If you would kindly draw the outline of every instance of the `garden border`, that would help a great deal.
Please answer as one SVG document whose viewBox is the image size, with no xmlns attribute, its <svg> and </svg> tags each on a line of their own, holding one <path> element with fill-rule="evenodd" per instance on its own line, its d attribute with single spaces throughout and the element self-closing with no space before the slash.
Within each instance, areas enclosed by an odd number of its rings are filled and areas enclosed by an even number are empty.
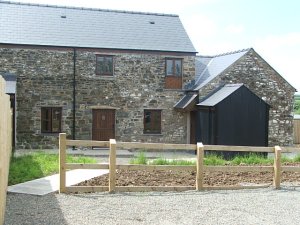
<svg viewBox="0 0 300 225">
<path fill-rule="evenodd" d="M 286 147 L 278 147 L 280 146 L 270 147 L 240 146 L 208 145 L 203 145 L 202 143 L 192 144 L 176 144 L 154 143 L 126 142 L 116 142 L 115 138 L 109 141 L 67 140 L 65 132 L 59 135 L 60 181 L 59 193 L 65 193 L 88 192 L 94 192 L 109 191 L 110 193 L 119 192 L 163 191 L 178 191 L 195 190 L 199 191 L 204 190 L 229 190 L 246 189 L 263 188 L 270 185 L 240 186 L 203 186 L 203 171 L 211 172 L 215 171 L 232 172 L 274 172 L 273 184 L 276 189 L 280 189 L 281 174 L 283 171 L 296 172 L 300 172 L 300 167 L 296 166 L 281 166 L 281 152 L 300 152 L 300 148 Z M 137 170 L 149 170 L 147 171 L 159 170 L 196 171 L 196 188 L 193 186 L 116 186 L 116 169 Z M 117 148 L 142 149 L 146 151 L 155 149 L 160 151 L 173 150 L 197 151 L 196 162 L 196 166 L 161 165 L 116 165 L 116 154 Z M 252 152 L 263 152 L 274 153 L 274 162 L 273 166 L 204 166 L 204 151 L 229 151 Z M 66 163 L 66 146 L 82 146 L 105 147 L 109 147 L 110 151 L 108 164 L 82 164 Z M 109 169 L 109 186 L 74 186 L 66 187 L 66 169 Z"/>
</svg>

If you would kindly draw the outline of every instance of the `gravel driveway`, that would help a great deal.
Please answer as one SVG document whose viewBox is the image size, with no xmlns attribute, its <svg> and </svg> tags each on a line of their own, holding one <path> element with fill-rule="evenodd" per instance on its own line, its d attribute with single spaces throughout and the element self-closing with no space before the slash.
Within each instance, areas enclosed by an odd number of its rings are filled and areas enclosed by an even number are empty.
<svg viewBox="0 0 300 225">
<path fill-rule="evenodd" d="M 300 224 L 300 187 L 285 186 L 282 190 L 275 190 L 271 188 L 251 190 L 227 191 L 216 191 L 194 192 L 196 191 L 160 193 L 159 192 L 143 193 L 126 193 L 116 194 L 100 193 L 71 195 L 59 194 L 50 194 L 42 197 L 22 194 L 9 194 L 7 198 L 6 225 L 40 224 L 107 224 L 162 224 L 166 225 L 171 224 L 227 224 L 232 224 L 236 225 L 241 224 L 280 224 L 285 225 Z"/>
</svg>

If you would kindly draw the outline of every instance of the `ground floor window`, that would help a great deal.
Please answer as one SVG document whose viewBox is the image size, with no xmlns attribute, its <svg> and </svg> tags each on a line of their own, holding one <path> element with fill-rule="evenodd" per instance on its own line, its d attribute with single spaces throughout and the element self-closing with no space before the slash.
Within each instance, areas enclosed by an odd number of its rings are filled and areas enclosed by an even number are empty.
<svg viewBox="0 0 300 225">
<path fill-rule="evenodd" d="M 41 132 L 46 133 L 56 133 L 61 132 L 61 126 L 62 112 L 62 108 L 60 107 L 42 107 L 41 110 Z"/>
<path fill-rule="evenodd" d="M 161 110 L 155 110 L 145 109 L 144 112 L 144 133 L 147 134 L 160 134 L 161 132 Z"/>
</svg>

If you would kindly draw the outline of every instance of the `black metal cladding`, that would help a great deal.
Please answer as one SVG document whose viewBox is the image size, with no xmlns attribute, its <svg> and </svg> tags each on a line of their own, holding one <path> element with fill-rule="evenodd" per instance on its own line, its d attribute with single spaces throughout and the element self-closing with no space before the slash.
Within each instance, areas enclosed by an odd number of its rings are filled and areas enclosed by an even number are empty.
<svg viewBox="0 0 300 225">
<path fill-rule="evenodd" d="M 269 105 L 257 96 L 246 87 L 243 84 L 242 86 L 214 106 L 202 106 L 198 108 L 198 117 L 195 121 L 197 125 L 196 140 L 205 144 L 222 145 L 251 146 L 268 146 L 268 135 Z"/>
</svg>

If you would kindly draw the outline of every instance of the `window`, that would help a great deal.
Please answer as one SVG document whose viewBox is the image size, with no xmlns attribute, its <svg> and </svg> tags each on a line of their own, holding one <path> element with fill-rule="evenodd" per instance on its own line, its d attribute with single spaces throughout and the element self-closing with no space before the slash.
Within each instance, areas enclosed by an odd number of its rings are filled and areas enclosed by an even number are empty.
<svg viewBox="0 0 300 225">
<path fill-rule="evenodd" d="M 113 56 L 96 55 L 96 74 L 99 75 L 109 76 L 113 76 Z"/>
<path fill-rule="evenodd" d="M 166 66 L 165 87 L 167 89 L 181 89 L 182 87 L 182 59 L 177 59 L 167 58 L 166 61 Z"/>
<path fill-rule="evenodd" d="M 161 132 L 161 110 L 144 110 L 144 133 L 147 134 L 160 134 Z"/>
<path fill-rule="evenodd" d="M 41 132 L 46 133 L 56 133 L 61 132 L 61 126 L 62 108 L 60 107 L 42 107 L 41 110 Z"/>
<path fill-rule="evenodd" d="M 166 59 L 166 75 L 169 76 L 182 76 L 182 60 L 180 59 Z"/>
</svg>

